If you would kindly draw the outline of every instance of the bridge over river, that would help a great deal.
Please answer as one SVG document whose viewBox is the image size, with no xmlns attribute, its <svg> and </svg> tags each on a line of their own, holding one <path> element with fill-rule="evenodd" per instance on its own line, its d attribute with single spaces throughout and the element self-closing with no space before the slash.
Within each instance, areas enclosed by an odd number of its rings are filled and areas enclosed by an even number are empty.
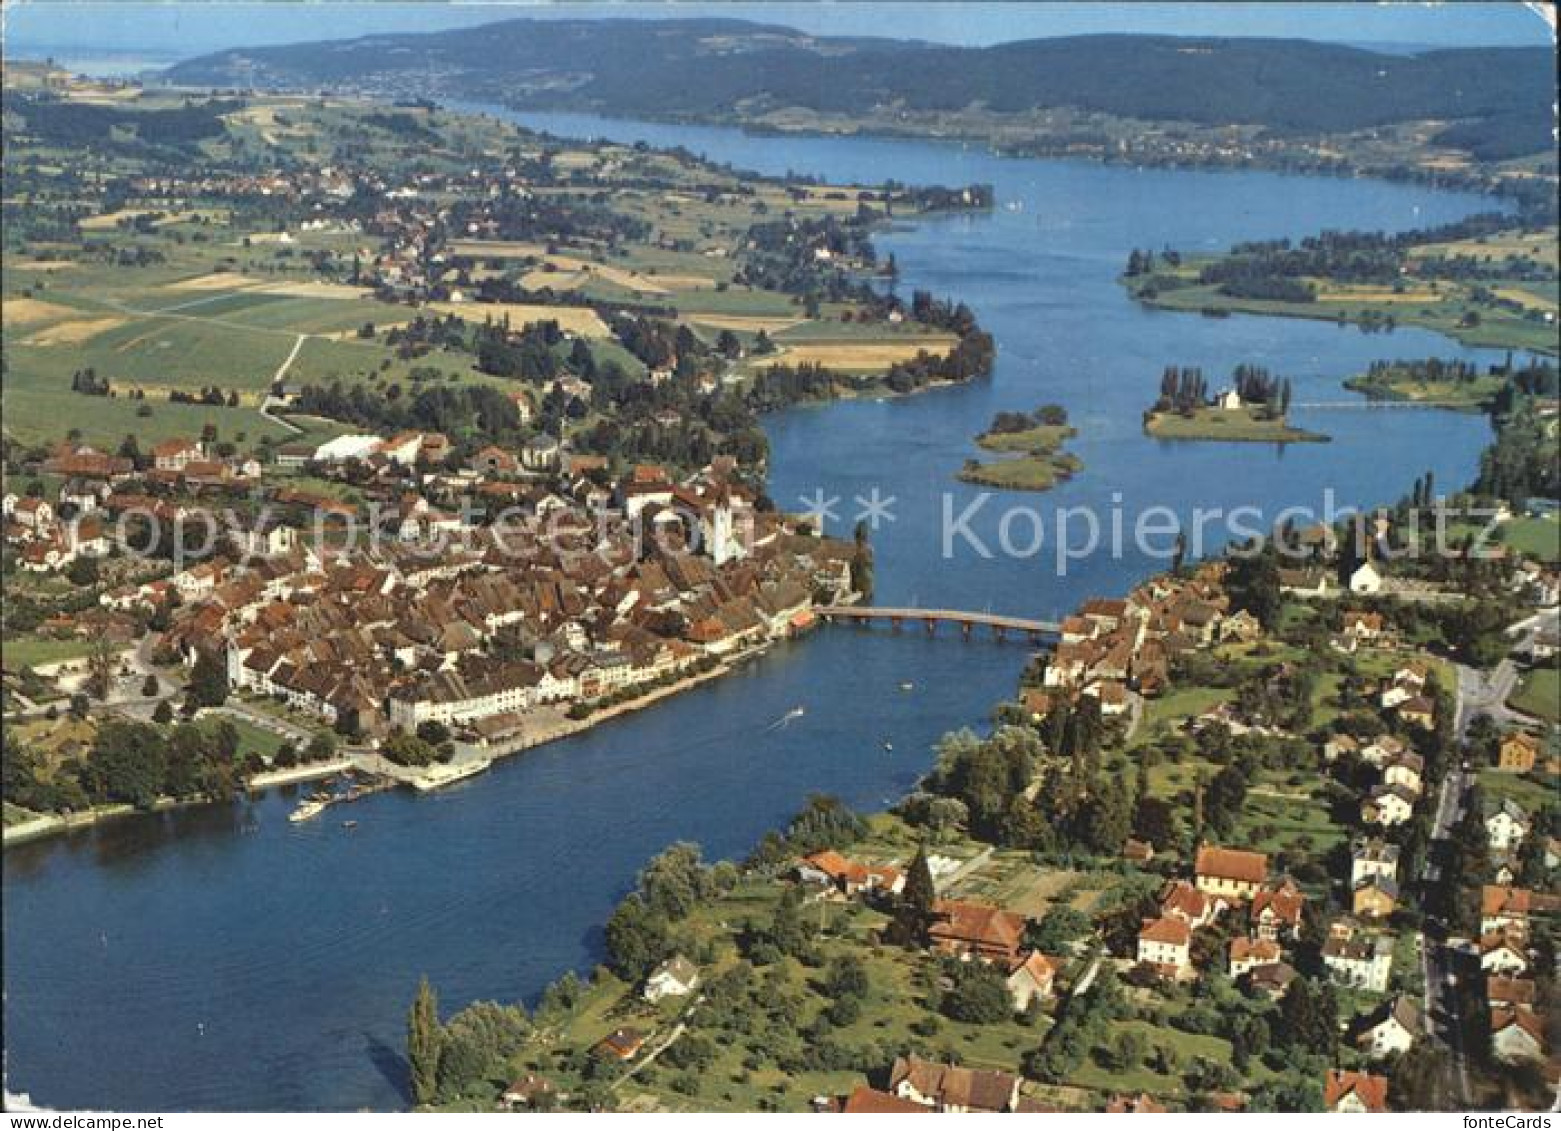
<svg viewBox="0 0 1561 1131">
<path fill-rule="evenodd" d="M 945 623 L 957 625 L 967 638 L 977 626 L 989 628 L 998 639 L 1004 639 L 1009 633 L 1023 634 L 1035 642 L 1053 640 L 1060 635 L 1060 625 L 1055 622 L 990 613 L 947 609 L 870 606 L 822 606 L 814 612 L 828 623 L 851 622 L 860 624 L 887 623 L 897 630 L 908 622 L 922 624 L 929 633 L 935 632 L 939 625 Z"/>
</svg>

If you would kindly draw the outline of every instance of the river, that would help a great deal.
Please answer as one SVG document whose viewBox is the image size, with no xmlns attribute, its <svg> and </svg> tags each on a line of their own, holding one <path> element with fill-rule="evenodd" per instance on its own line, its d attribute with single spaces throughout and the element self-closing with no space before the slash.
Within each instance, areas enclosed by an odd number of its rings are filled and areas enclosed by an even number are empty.
<svg viewBox="0 0 1561 1131">
<path fill-rule="evenodd" d="M 709 858 L 742 853 L 816 789 L 874 809 L 903 792 L 926 767 L 939 734 L 982 721 L 1011 689 L 1028 653 L 1019 645 L 838 628 L 775 650 L 732 676 L 584 735 L 524 755 L 443 794 L 378 794 L 353 808 L 359 826 L 287 824 L 290 797 L 276 792 L 247 806 L 134 819 L 4 853 L 6 1086 L 48 1106 L 114 1109 L 348 1109 L 402 1107 L 404 1014 L 419 975 L 427 974 L 450 1009 L 478 998 L 530 1000 L 564 969 L 589 970 L 600 954 L 599 926 L 647 857 L 676 838 L 701 842 Z M 517 115 L 552 132 L 679 145 L 761 173 L 806 172 L 839 182 L 991 182 L 1007 209 L 926 220 L 882 235 L 879 250 L 897 255 L 904 291 L 920 287 L 968 301 L 1000 345 L 992 379 L 906 398 L 801 408 L 770 418 L 773 498 L 789 510 L 817 491 L 840 498 L 841 533 L 876 487 L 895 517 L 876 532 L 878 600 L 1051 616 L 1091 594 L 1118 594 L 1162 563 L 1135 553 L 1094 555 L 1057 575 L 1050 518 L 1039 554 L 1009 558 L 996 547 L 1003 508 L 1096 508 L 1106 521 L 1117 503 L 1131 520 L 1144 507 L 1320 506 L 1329 487 L 1343 503 L 1397 499 L 1427 469 L 1444 488 L 1470 479 L 1488 430 L 1482 417 L 1427 411 L 1297 410 L 1296 423 L 1333 434 L 1334 443 L 1283 448 L 1168 444 L 1143 437 L 1138 423 L 1166 363 L 1202 365 L 1216 383 L 1238 361 L 1258 362 L 1295 379 L 1295 402 L 1347 399 L 1338 382 L 1379 356 L 1491 356 L 1419 330 L 1374 336 L 1324 323 L 1244 317 L 1217 319 L 1142 310 L 1114 282 L 1130 247 L 1222 248 L 1234 241 L 1342 227 L 1401 229 L 1447 221 L 1490 205 L 1478 198 L 1405 185 L 1250 173 L 1195 173 L 1008 158 L 950 144 L 875 139 L 750 137 L 731 129 L 655 125 L 563 115 Z M 957 516 L 980 495 L 952 479 L 994 411 L 1061 402 L 1079 427 L 1084 473 L 1047 495 L 994 495 L 966 525 L 992 554 L 961 538 L 945 558 L 940 533 L 945 506 Z M 1009 519 L 1010 538 L 1028 550 L 1033 519 Z M 805 716 L 776 725 L 797 704 Z"/>
</svg>

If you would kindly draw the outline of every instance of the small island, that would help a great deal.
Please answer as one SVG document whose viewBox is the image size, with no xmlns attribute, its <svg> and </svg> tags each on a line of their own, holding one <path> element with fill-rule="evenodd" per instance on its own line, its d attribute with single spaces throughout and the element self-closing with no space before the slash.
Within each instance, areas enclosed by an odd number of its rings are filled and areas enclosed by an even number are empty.
<svg viewBox="0 0 1561 1131">
<path fill-rule="evenodd" d="M 1069 423 L 1066 410 L 1059 405 L 1044 405 L 1033 413 L 998 412 L 987 430 L 976 438 L 976 443 L 986 451 L 1000 453 L 1001 458 L 987 461 L 969 459 L 956 477 L 963 482 L 1002 489 L 1044 491 L 1077 473 L 1084 466 L 1077 456 L 1061 451 L 1063 444 L 1078 433 Z"/>
<path fill-rule="evenodd" d="M 1288 425 L 1287 416 L 1292 397 L 1289 379 L 1273 377 L 1265 368 L 1242 364 L 1234 369 L 1231 386 L 1211 395 L 1201 368 L 1167 366 L 1162 376 L 1160 396 L 1144 416 L 1144 431 L 1152 437 L 1171 440 L 1290 443 L 1329 441 L 1329 436 Z"/>
<path fill-rule="evenodd" d="M 1510 353 L 1504 364 L 1492 364 L 1482 371 L 1478 365 L 1459 359 L 1434 358 L 1372 362 L 1366 372 L 1344 380 L 1345 388 L 1363 394 L 1370 400 L 1404 402 L 1466 411 L 1485 411 L 1490 409 L 1504 389 L 1511 385 L 1516 392 L 1543 396 L 1554 383 L 1554 368 L 1532 358 L 1522 367 L 1515 366 Z"/>
</svg>

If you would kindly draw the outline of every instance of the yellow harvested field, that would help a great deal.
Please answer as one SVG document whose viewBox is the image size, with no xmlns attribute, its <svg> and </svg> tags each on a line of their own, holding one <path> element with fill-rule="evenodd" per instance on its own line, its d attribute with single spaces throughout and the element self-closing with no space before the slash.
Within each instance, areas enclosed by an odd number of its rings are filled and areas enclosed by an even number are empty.
<svg viewBox="0 0 1561 1131">
<path fill-rule="evenodd" d="M 238 273 L 221 271 L 196 276 L 168 284 L 167 289 L 182 291 L 199 291 L 241 289 L 254 285 L 256 281 Z"/>
<path fill-rule="evenodd" d="M 1530 258 L 1553 263 L 1557 255 L 1557 231 L 1548 231 L 1525 233 L 1516 231 L 1499 233 L 1479 239 L 1469 239 L 1452 242 L 1423 245 L 1413 251 L 1412 257 L 1467 256 L 1481 261 L 1502 260 L 1509 257 Z"/>
<path fill-rule="evenodd" d="M 167 285 L 167 290 L 201 292 L 230 290 L 290 297 L 336 300 L 354 300 L 369 297 L 374 293 L 368 288 L 308 279 L 270 280 L 251 277 L 232 272 L 216 272 L 180 280 Z"/>
<path fill-rule="evenodd" d="M 876 371 L 885 369 L 893 363 L 913 358 L 923 351 L 936 355 L 949 352 L 957 342 L 953 335 L 945 335 L 875 341 L 843 342 L 825 341 L 790 344 L 770 359 L 796 364 L 809 363 L 844 371 Z"/>
<path fill-rule="evenodd" d="M 1493 292 L 1499 297 L 1516 303 L 1527 308 L 1554 311 L 1558 309 L 1557 303 L 1553 300 L 1518 287 L 1496 287 Z"/>
<path fill-rule="evenodd" d="M 110 230 L 116 227 L 120 221 L 154 213 L 157 210 L 139 209 L 126 209 L 85 218 L 79 221 L 79 227 L 84 231 Z M 176 223 L 195 218 L 197 213 L 189 211 L 164 214 L 154 223 L 158 226 Z"/>
<path fill-rule="evenodd" d="M 106 317 L 91 319 L 77 319 L 58 323 L 40 330 L 27 339 L 27 344 L 37 346 L 77 345 L 91 338 L 125 324 L 129 320 L 122 317 Z"/>
<path fill-rule="evenodd" d="M 672 291 L 681 291 L 711 289 L 716 285 L 716 281 L 708 276 L 658 273 L 652 274 L 630 273 L 642 283 L 650 283 Z"/>
<path fill-rule="evenodd" d="M 685 320 L 698 326 L 744 332 L 756 333 L 762 330 L 770 335 L 807 323 L 808 319 L 799 317 L 791 318 L 744 315 L 690 313 L 685 316 Z"/>
<path fill-rule="evenodd" d="M 7 325 L 29 325 L 74 317 L 80 312 L 70 307 L 31 298 L 8 298 L 0 300 L 0 317 Z"/>
<path fill-rule="evenodd" d="M 1371 302 L 1392 304 L 1415 303 L 1435 303 L 1442 297 L 1437 291 L 1422 287 L 1395 291 L 1392 287 L 1363 284 L 1342 286 L 1319 285 L 1317 292 L 1318 302 Z"/>
<path fill-rule="evenodd" d="M 453 240 L 450 245 L 452 254 L 459 256 L 466 256 L 498 259 L 513 258 L 543 257 L 549 253 L 544 245 L 526 242 L 491 240 Z"/>
<path fill-rule="evenodd" d="M 521 285 L 529 291 L 538 291 L 546 288 L 556 291 L 573 290 L 589 280 L 584 272 L 574 271 L 551 271 L 538 269 L 528 272 L 521 277 Z"/>
<path fill-rule="evenodd" d="M 493 259 L 536 259 L 550 266 L 553 271 L 535 270 L 523 277 L 522 285 L 532 290 L 548 287 L 557 290 L 573 289 L 595 278 L 617 286 L 647 294 L 665 294 L 680 291 L 715 288 L 716 280 L 707 276 L 678 274 L 652 275 L 609 265 L 596 263 L 570 255 L 549 253 L 546 246 L 534 243 L 510 241 L 452 240 L 452 250 L 456 255 Z"/>
<path fill-rule="evenodd" d="M 466 303 L 434 302 L 427 307 L 442 314 L 453 314 L 469 322 L 479 324 L 489 318 L 499 320 L 508 317 L 513 330 L 541 321 L 556 321 L 563 330 L 585 337 L 604 338 L 609 336 L 608 328 L 595 311 L 587 307 L 553 306 L 537 304 L 503 303 Z"/>
<path fill-rule="evenodd" d="M 373 293 L 369 288 L 312 280 L 299 280 L 271 283 L 263 283 L 254 279 L 253 292 L 280 296 L 337 300 L 352 300 L 371 297 Z"/>
<path fill-rule="evenodd" d="M 40 260 L 15 263 L 6 263 L 6 270 L 50 272 L 66 270 L 76 266 L 75 262 L 71 260 Z"/>
</svg>

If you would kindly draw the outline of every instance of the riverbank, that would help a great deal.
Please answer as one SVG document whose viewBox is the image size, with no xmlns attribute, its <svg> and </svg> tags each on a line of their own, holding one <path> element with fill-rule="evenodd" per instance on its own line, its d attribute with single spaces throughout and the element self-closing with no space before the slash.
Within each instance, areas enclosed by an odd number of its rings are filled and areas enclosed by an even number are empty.
<svg viewBox="0 0 1561 1131">
<path fill-rule="evenodd" d="M 462 748 L 468 756 L 453 763 L 418 768 L 388 767 L 389 776 L 423 793 L 450 785 L 485 771 L 500 760 L 589 731 L 597 725 L 641 710 L 730 673 L 738 666 L 763 654 L 770 646 L 766 644 L 739 653 L 707 670 L 693 674 L 629 700 L 603 708 L 583 718 L 573 718 L 555 708 L 541 708 L 536 713 L 538 726 L 527 726 L 522 735 L 486 746 L 466 745 Z"/>
<path fill-rule="evenodd" d="M 147 810 L 128 804 L 98 806 L 83 812 L 59 814 L 42 814 L 6 827 L 0 835 L 0 846 L 9 847 L 87 828 L 116 819 L 217 803 L 204 798 L 160 798 Z M 344 758 L 330 761 L 261 772 L 248 780 L 246 790 L 251 793 L 260 793 L 272 788 L 327 778 L 355 766 L 352 759 Z"/>
</svg>

